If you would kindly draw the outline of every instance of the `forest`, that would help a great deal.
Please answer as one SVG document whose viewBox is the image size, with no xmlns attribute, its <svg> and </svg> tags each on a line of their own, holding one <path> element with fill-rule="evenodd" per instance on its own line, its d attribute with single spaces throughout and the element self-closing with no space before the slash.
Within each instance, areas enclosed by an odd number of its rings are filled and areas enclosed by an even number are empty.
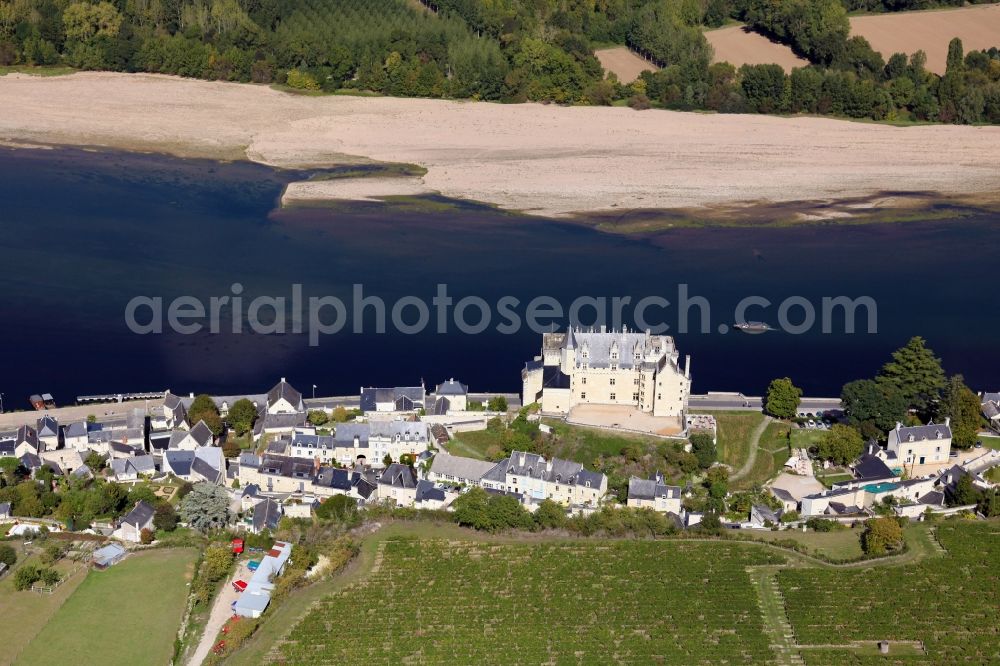
<svg viewBox="0 0 1000 666">
<path fill-rule="evenodd" d="M 367 91 L 389 95 L 519 102 L 529 101 L 595 105 L 626 104 L 638 110 L 653 107 L 733 113 L 819 114 L 904 122 L 1000 123 L 1000 51 L 965 51 L 959 39 L 950 42 L 947 72 L 942 77 L 927 70 L 922 52 L 882 57 L 863 37 L 850 36 L 849 11 L 891 12 L 961 4 L 956 0 L 89 0 L 0 0 L 0 67 L 62 65 L 78 69 L 162 73 L 213 80 L 274 84 L 312 92 Z M 810 64 L 787 73 L 777 65 L 734 65 L 715 62 L 703 30 L 739 21 L 794 50 Z M 659 68 L 626 85 L 605 72 L 594 54 L 594 48 L 625 44 Z"/>
</svg>

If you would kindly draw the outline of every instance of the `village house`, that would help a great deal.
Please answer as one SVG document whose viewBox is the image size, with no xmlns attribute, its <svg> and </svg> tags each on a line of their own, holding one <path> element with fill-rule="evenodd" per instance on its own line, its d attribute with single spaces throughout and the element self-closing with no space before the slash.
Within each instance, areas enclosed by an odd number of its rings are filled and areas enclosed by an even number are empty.
<svg viewBox="0 0 1000 666">
<path fill-rule="evenodd" d="M 679 355 L 672 337 L 625 331 L 607 330 L 602 326 L 599 331 L 574 328 L 567 332 L 544 333 L 541 353 L 522 370 L 523 404 L 539 403 L 543 414 L 566 416 L 575 406 L 591 404 L 628 406 L 657 417 L 676 417 L 680 425 L 684 424 L 691 384 L 689 356 L 682 370 L 679 361 Z"/>
<path fill-rule="evenodd" d="M 365 423 L 348 423 L 338 425 L 333 436 L 316 435 L 315 429 L 299 428 L 293 435 L 290 447 L 292 456 L 317 460 L 324 464 L 335 463 L 345 466 L 352 466 L 359 463 L 382 467 L 386 455 L 398 461 L 403 454 L 418 455 L 430 447 L 430 435 L 428 425 L 420 421 L 378 420 Z"/>
<path fill-rule="evenodd" d="M 656 472 L 650 479 L 643 479 L 632 476 L 629 480 L 627 502 L 627 506 L 633 508 L 649 508 L 662 513 L 673 513 L 680 516 L 681 510 L 681 487 L 666 485 L 663 476 L 660 472 Z"/>
<path fill-rule="evenodd" d="M 274 531 L 277 527 L 282 515 L 282 506 L 277 502 L 271 499 L 266 499 L 255 504 L 252 510 L 252 517 L 247 528 L 254 534 L 259 534 L 265 530 Z"/>
<path fill-rule="evenodd" d="M 607 477 L 603 474 L 586 470 L 581 464 L 556 458 L 549 461 L 537 454 L 513 451 L 509 457 L 500 461 L 482 477 L 480 485 L 486 489 L 517 493 L 523 495 L 527 501 L 536 503 L 548 499 L 567 506 L 587 506 L 596 507 L 607 492 Z"/>
<path fill-rule="evenodd" d="M 436 454 L 432 460 L 430 468 L 427 473 L 427 479 L 433 482 L 461 485 L 478 486 L 484 475 L 495 467 L 496 463 L 451 455 L 443 451 Z"/>
<path fill-rule="evenodd" d="M 44 447 L 44 444 L 39 440 L 35 429 L 28 425 L 23 425 L 18 428 L 15 438 L 15 455 L 19 458 L 27 454 L 37 456 Z"/>
<path fill-rule="evenodd" d="M 434 394 L 427 400 L 426 413 L 435 415 L 444 415 L 450 412 L 465 412 L 468 408 L 468 386 L 452 378 L 436 386 Z"/>
<path fill-rule="evenodd" d="M 84 421 L 72 422 L 63 428 L 63 434 L 64 448 L 72 448 L 80 451 L 89 450 L 89 441 L 87 423 Z"/>
<path fill-rule="evenodd" d="M 384 388 L 364 387 L 360 388 L 360 408 L 363 413 L 377 412 L 384 413 L 417 411 L 425 407 L 426 394 L 424 386 L 415 386 L 413 387 L 404 387 Z"/>
<path fill-rule="evenodd" d="M 187 420 L 187 410 L 184 403 L 180 397 L 173 394 L 168 391 L 165 395 L 163 402 L 159 409 L 155 410 L 150 417 L 150 425 L 153 430 L 180 430 L 188 428 Z"/>
<path fill-rule="evenodd" d="M 145 529 L 153 530 L 153 520 L 155 513 L 154 508 L 143 500 L 139 500 L 131 511 L 120 520 L 118 529 L 115 530 L 114 537 L 121 540 L 136 543 L 141 542 L 141 532 Z"/>
<path fill-rule="evenodd" d="M 56 449 L 54 450 L 44 450 L 38 455 L 43 464 L 47 464 L 58 474 L 67 476 L 71 474 L 77 469 L 84 467 L 84 457 L 82 453 L 74 449 Z"/>
<path fill-rule="evenodd" d="M 239 468 L 239 480 L 241 485 L 256 484 L 262 492 L 269 494 L 312 494 L 323 497 L 336 494 L 326 487 L 314 483 L 321 469 L 321 465 L 312 459 L 266 454 L 257 462 L 245 461 L 242 457 Z"/>
<path fill-rule="evenodd" d="M 944 424 L 931 424 L 918 426 L 904 427 L 901 423 L 897 423 L 895 428 L 888 433 L 887 452 L 893 455 L 910 476 L 916 476 L 938 471 L 949 464 L 952 439 L 952 432 L 950 426 L 950 419 L 946 418 Z"/>
<path fill-rule="evenodd" d="M 313 487 L 317 493 L 325 497 L 341 494 L 347 495 L 356 501 L 359 506 L 378 501 L 378 474 L 369 468 L 359 466 L 352 470 L 332 467 L 321 467 L 313 482 Z"/>
<path fill-rule="evenodd" d="M 156 471 L 154 459 L 151 455 L 138 455 L 125 458 L 114 459 L 109 462 L 110 474 L 117 482 L 132 481 L 154 475 Z"/>
<path fill-rule="evenodd" d="M 996 432 L 1000 432 L 1000 392 L 987 392 L 981 395 L 981 405 L 982 413 L 991 428 Z"/>
<path fill-rule="evenodd" d="M 190 430 L 174 430 L 171 434 L 168 446 L 169 450 L 185 450 L 192 451 L 199 447 L 210 446 L 214 440 L 214 436 L 211 430 L 203 420 L 199 420 Z"/>
<path fill-rule="evenodd" d="M 379 493 L 379 500 L 390 500 L 398 507 L 410 507 L 414 506 L 418 481 L 415 472 L 411 467 L 396 462 L 386 467 L 378 481 Z"/>
<path fill-rule="evenodd" d="M 289 384 L 284 377 L 267 393 L 264 403 L 259 406 L 257 418 L 255 422 L 253 432 L 256 441 L 265 434 L 291 433 L 298 427 L 306 425 L 307 412 L 303 399 L 302 394 Z"/>
<path fill-rule="evenodd" d="M 414 507 L 419 509 L 430 510 L 436 510 L 443 509 L 453 501 L 458 495 L 456 492 L 447 493 L 432 482 L 427 480 L 420 480 L 417 484 L 414 500 Z"/>
<path fill-rule="evenodd" d="M 16 445 L 14 439 L 0 439 L 0 458 L 5 457 L 17 457 L 16 452 Z"/>
<path fill-rule="evenodd" d="M 36 433 L 38 438 L 43 445 L 43 448 L 47 450 L 54 450 L 59 448 L 60 444 L 60 428 L 56 419 L 47 415 L 37 421 L 36 428 Z"/>
</svg>

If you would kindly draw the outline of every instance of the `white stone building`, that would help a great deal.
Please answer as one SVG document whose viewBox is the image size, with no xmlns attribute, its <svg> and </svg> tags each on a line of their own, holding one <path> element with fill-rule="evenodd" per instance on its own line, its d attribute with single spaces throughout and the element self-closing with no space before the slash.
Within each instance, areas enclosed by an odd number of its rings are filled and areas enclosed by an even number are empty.
<svg viewBox="0 0 1000 666">
<path fill-rule="evenodd" d="M 638 332 L 607 330 L 602 326 L 600 331 L 573 329 L 568 332 L 543 334 L 541 355 L 528 363 L 522 372 L 523 404 L 540 403 L 543 414 L 567 415 L 575 406 L 589 404 L 629 406 L 654 416 L 685 418 L 691 384 L 689 356 L 682 369 L 678 351 L 671 337 Z"/>
</svg>

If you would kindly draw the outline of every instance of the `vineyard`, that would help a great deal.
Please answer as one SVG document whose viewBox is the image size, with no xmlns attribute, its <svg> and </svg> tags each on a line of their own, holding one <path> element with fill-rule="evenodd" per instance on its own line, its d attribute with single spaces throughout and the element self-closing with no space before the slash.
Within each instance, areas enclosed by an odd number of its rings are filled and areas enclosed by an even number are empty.
<svg viewBox="0 0 1000 666">
<path fill-rule="evenodd" d="M 772 655 L 756 596 L 746 571 L 747 566 L 781 563 L 781 558 L 761 548 L 735 544 L 639 542 L 481 543 L 435 540 L 399 540 L 383 542 L 374 569 L 365 581 L 323 600 L 294 628 L 274 659 L 282 663 L 309 664 L 341 663 L 346 660 L 379 663 L 591 663 L 595 662 L 704 664 L 768 662 Z"/>
<path fill-rule="evenodd" d="M 855 641 L 912 641 L 924 649 L 907 655 L 902 649 L 895 658 L 835 649 L 804 649 L 799 653 L 809 666 L 856 664 L 975 664 L 1000 663 L 1000 575 L 996 566 L 1000 558 L 1000 525 L 996 521 L 973 523 L 953 521 L 938 526 L 937 535 L 948 556 L 928 558 L 907 567 L 881 567 L 846 571 L 811 569 L 782 570 L 778 575 L 789 618 L 798 644 L 833 646 Z"/>
</svg>

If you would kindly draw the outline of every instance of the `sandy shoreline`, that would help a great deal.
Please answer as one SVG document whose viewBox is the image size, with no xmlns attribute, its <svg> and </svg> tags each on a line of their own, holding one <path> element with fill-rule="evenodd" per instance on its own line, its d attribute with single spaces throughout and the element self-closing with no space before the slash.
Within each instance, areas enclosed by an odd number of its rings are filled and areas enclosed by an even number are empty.
<svg viewBox="0 0 1000 666">
<path fill-rule="evenodd" d="M 397 98 L 291 95 L 261 86 L 200 81 L 155 75 L 83 73 L 60 77 L 0 76 L 0 144 L 42 143 L 157 151 L 183 156 L 249 160 L 280 167 L 312 167 L 373 161 L 415 164 L 428 169 L 423 177 L 292 185 L 289 198 L 364 198 L 431 192 L 549 216 L 641 209 L 697 209 L 751 202 L 829 201 L 890 191 L 935 193 L 1000 202 L 1000 127 L 921 126 L 904 128 L 817 118 L 785 118 L 541 105 L 508 105 Z"/>
</svg>

